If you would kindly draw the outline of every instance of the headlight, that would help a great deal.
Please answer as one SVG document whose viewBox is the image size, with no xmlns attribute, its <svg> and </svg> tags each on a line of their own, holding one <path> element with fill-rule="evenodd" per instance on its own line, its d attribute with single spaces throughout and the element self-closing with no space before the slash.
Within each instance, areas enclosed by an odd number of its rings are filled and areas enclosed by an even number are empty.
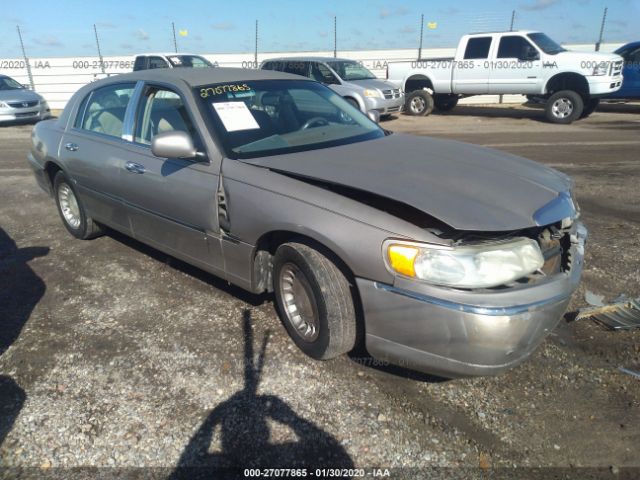
<svg viewBox="0 0 640 480">
<path fill-rule="evenodd" d="M 373 89 L 365 89 L 364 91 L 364 95 L 365 97 L 376 98 L 382 98 L 382 97 L 381 93 L 377 90 Z"/>
<path fill-rule="evenodd" d="M 607 75 L 608 71 L 608 65 L 606 62 L 602 62 L 600 63 L 594 67 L 592 74 L 594 76 L 600 76 Z"/>
<path fill-rule="evenodd" d="M 533 240 L 526 238 L 519 238 L 510 240 L 474 245 L 446 247 L 409 242 L 389 240 L 385 242 L 384 248 L 388 267 L 395 273 L 434 284 L 462 288 L 484 288 L 497 286 L 517 279 L 534 272 L 543 266 L 544 260 L 538 244 Z"/>
<path fill-rule="evenodd" d="M 9 106 L 6 102 L 0 101 L 0 108 L 9 108 Z"/>
</svg>

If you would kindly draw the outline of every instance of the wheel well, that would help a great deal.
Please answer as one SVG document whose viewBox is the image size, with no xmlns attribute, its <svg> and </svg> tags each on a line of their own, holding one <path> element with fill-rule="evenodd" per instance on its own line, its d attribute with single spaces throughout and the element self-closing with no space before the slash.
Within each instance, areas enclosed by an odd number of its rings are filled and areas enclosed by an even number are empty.
<svg viewBox="0 0 640 480">
<path fill-rule="evenodd" d="M 311 237 L 292 231 L 272 231 L 261 236 L 256 244 L 253 262 L 253 277 L 254 293 L 273 292 L 273 257 L 278 247 L 283 244 L 294 240 L 314 248 L 331 260 L 348 280 L 356 313 L 356 345 L 360 345 L 364 338 L 364 316 L 361 301 L 353 272 L 346 263 L 332 250 Z"/>
<path fill-rule="evenodd" d="M 546 89 L 546 93 L 550 95 L 561 90 L 569 90 L 574 91 L 586 99 L 589 97 L 589 86 L 587 81 L 584 76 L 576 73 L 561 73 L 553 77 L 547 82 Z"/>
<path fill-rule="evenodd" d="M 51 191 L 53 191 L 53 185 L 55 176 L 57 172 L 62 170 L 60 166 L 55 163 L 51 161 L 50 161 L 45 164 L 44 170 L 49 181 L 49 184 L 51 188 Z"/>
<path fill-rule="evenodd" d="M 351 96 L 344 96 L 343 98 L 346 100 L 351 100 L 357 104 L 359 109 L 360 108 L 360 102 L 355 98 Z"/>
<path fill-rule="evenodd" d="M 405 87 L 404 89 L 406 93 L 411 92 L 416 90 L 420 90 L 426 88 L 433 90 L 433 85 L 431 81 L 428 77 L 421 75 L 415 75 L 407 79 L 405 83 Z"/>
</svg>

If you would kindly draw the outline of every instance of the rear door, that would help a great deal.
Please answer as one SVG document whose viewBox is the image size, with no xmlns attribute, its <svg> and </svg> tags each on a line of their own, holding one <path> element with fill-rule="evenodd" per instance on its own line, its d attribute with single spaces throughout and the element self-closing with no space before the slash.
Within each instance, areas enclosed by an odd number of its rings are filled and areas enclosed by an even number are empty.
<svg viewBox="0 0 640 480">
<path fill-rule="evenodd" d="M 489 94 L 490 61 L 489 62 L 493 39 L 491 35 L 483 36 L 469 37 L 466 44 L 459 46 L 465 50 L 458 52 L 452 68 L 452 88 L 454 93 L 467 94 Z"/>
<path fill-rule="evenodd" d="M 533 94 L 541 90 L 541 79 L 538 74 L 542 72 L 541 55 L 537 48 L 522 35 L 504 35 L 499 38 L 495 59 L 490 61 L 491 70 L 489 88 L 489 93 L 502 94 Z"/>
<path fill-rule="evenodd" d="M 224 270 L 220 250 L 216 195 L 219 178 L 217 168 L 208 162 L 173 158 L 158 158 L 151 153 L 151 140 L 156 134 L 172 131 L 183 131 L 190 135 L 199 151 L 204 151 L 201 133 L 196 127 L 193 116 L 181 94 L 169 87 L 146 84 L 142 90 L 136 109 L 132 143 L 128 147 L 127 163 L 122 172 L 123 198 L 128 210 L 135 238 L 208 270 Z"/>
<path fill-rule="evenodd" d="M 110 85 L 94 90 L 83 99 L 72 123 L 63 136 L 60 149 L 62 163 L 76 182 L 76 186 L 85 206 L 89 211 L 91 216 L 115 228 L 129 232 L 129 223 L 121 199 L 122 193 L 121 176 L 126 160 L 126 142 L 123 137 L 125 120 L 135 86 L 133 82 Z"/>
</svg>

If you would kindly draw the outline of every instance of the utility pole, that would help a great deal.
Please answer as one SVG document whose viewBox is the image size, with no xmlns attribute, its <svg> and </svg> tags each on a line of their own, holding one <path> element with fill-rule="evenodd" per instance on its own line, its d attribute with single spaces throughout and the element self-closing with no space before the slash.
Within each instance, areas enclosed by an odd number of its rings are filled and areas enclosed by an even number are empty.
<svg viewBox="0 0 640 480">
<path fill-rule="evenodd" d="M 172 27 L 173 39 L 174 49 L 175 53 L 178 53 L 177 42 L 175 28 L 175 24 L 176 23 L 172 22 Z"/>
<path fill-rule="evenodd" d="M 598 42 L 597 42 L 595 47 L 595 51 L 599 51 L 603 39 L 603 35 L 605 27 L 606 20 L 608 8 L 606 6 L 604 9 L 601 25 L 599 37 Z"/>
<path fill-rule="evenodd" d="M 35 87 L 33 77 L 29 60 L 26 54 L 20 28 L 19 25 L 16 25 L 17 30 L 22 51 L 25 63 L 30 84 L 32 90 L 35 90 Z"/>
<path fill-rule="evenodd" d="M 254 68 L 257 69 L 258 67 L 258 30 L 259 24 L 258 26 L 258 21 L 256 18 L 255 25 L 255 40 L 254 61 Z"/>
<path fill-rule="evenodd" d="M 420 33 L 419 47 L 418 54 L 418 61 L 420 61 L 422 52 L 423 42 L 424 21 L 424 14 L 421 14 Z"/>
<path fill-rule="evenodd" d="M 334 58 L 338 57 L 337 56 L 337 16 L 334 16 Z"/>
<path fill-rule="evenodd" d="M 97 48 L 100 64 L 101 71 L 104 75 L 105 74 L 105 70 L 103 58 L 100 47 L 99 39 L 96 26 L 94 23 L 93 26 L 95 37 Z"/>
<path fill-rule="evenodd" d="M 513 10 L 512 13 L 510 25 L 510 31 L 513 31 L 515 18 L 516 14 L 516 10 Z"/>
</svg>

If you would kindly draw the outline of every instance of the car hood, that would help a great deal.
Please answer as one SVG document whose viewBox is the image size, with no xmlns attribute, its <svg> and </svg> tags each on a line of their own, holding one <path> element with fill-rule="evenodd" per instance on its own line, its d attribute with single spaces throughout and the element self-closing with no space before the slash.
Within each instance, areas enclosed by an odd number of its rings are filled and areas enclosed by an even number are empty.
<svg viewBox="0 0 640 480">
<path fill-rule="evenodd" d="M 367 79 L 365 80 L 360 80 L 344 81 L 343 85 L 348 86 L 353 86 L 368 89 L 373 89 L 386 90 L 398 88 L 382 80 L 374 79 Z"/>
<path fill-rule="evenodd" d="M 276 171 L 365 191 L 409 205 L 459 230 L 488 231 L 511 231 L 555 222 L 575 214 L 573 202 L 568 194 L 572 184 L 570 178 L 555 170 L 529 160 L 494 150 L 454 141 L 400 134 L 393 134 L 378 139 L 341 146 L 298 153 L 263 157 L 245 161 Z"/>
<path fill-rule="evenodd" d="M 556 55 L 551 57 L 560 60 L 575 60 L 577 55 L 582 63 L 588 62 L 592 63 L 609 62 L 615 62 L 623 60 L 621 56 L 615 53 L 593 52 L 569 51 L 561 52 Z"/>
<path fill-rule="evenodd" d="M 17 89 L 15 90 L 0 90 L 0 101 L 14 101 L 18 102 L 23 101 L 28 101 L 41 100 L 40 95 L 30 90 L 26 89 Z"/>
</svg>

